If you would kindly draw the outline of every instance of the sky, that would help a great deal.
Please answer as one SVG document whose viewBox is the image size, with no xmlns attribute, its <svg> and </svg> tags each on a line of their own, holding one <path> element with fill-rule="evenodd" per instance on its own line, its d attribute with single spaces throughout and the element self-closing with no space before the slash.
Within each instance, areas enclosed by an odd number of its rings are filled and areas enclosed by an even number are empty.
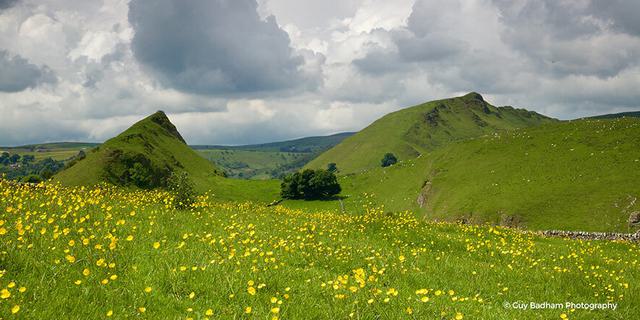
<svg viewBox="0 0 640 320">
<path fill-rule="evenodd" d="M 478 92 L 494 105 L 511 105 L 563 119 L 640 109 L 640 0 L 340 0 L 0 0 L 0 146 L 57 141 L 105 141 L 155 110 L 164 110 L 190 144 L 248 144 L 359 130 L 386 113 L 431 100 Z"/>
</svg>

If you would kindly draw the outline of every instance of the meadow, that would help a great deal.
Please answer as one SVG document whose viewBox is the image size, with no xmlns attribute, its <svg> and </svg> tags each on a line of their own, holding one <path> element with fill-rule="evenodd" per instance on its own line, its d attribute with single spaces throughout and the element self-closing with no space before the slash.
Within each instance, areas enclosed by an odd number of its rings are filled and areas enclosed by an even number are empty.
<svg viewBox="0 0 640 320">
<path fill-rule="evenodd" d="M 637 286 L 640 279 L 638 243 L 570 240 L 540 237 L 534 233 L 487 225 L 459 225 L 452 223 L 423 221 L 411 212 L 390 213 L 367 194 L 360 195 L 356 209 L 344 213 L 337 210 L 303 210 L 254 202 L 221 200 L 216 194 L 204 194 L 187 210 L 174 210 L 173 195 L 163 191 L 137 191 L 103 185 L 92 187 L 63 187 L 53 184 L 29 185 L 0 180 L 0 319 L 104 319 L 108 318 L 173 319 L 494 319 L 631 319 L 640 314 L 640 291 Z M 550 309 L 542 310 L 520 310 L 515 305 L 531 302 L 617 303 L 617 310 Z"/>
</svg>

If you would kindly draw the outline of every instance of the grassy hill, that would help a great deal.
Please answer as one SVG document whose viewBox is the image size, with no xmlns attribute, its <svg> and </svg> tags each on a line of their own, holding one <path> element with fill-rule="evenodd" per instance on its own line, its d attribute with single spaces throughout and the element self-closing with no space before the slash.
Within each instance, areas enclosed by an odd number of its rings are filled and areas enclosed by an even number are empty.
<svg viewBox="0 0 640 320">
<path fill-rule="evenodd" d="M 610 120 L 586 119 L 551 123 L 535 127 L 506 131 L 454 143 L 415 159 L 406 160 L 387 168 L 374 168 L 355 174 L 343 175 L 340 180 L 345 198 L 342 205 L 348 211 L 356 210 L 364 203 L 384 204 L 387 211 L 412 210 L 430 220 L 463 220 L 475 223 L 485 222 L 536 229 L 552 229 L 633 232 L 636 228 L 629 228 L 627 222 L 630 213 L 640 210 L 640 161 L 640 119 L 632 118 Z M 320 204 L 292 203 L 296 207 L 322 206 L 328 208 L 340 207 L 338 202 L 325 202 Z"/>
<path fill-rule="evenodd" d="M 86 158 L 77 162 L 76 164 L 54 176 L 54 180 L 66 185 L 92 185 L 104 181 L 119 185 L 135 185 L 145 187 L 155 187 L 162 186 L 164 179 L 173 171 L 187 171 L 198 187 L 203 188 L 208 184 L 207 180 L 212 176 L 220 175 L 220 171 L 211 163 L 200 156 L 187 145 L 175 127 L 161 110 L 160 111 L 138 122 L 122 133 L 87 153 Z"/>
<path fill-rule="evenodd" d="M 393 211 L 413 210 L 428 219 L 481 223 L 485 222 L 536 229 L 553 229 L 632 232 L 627 222 L 631 212 L 639 211 L 640 182 L 640 119 L 628 116 L 622 117 L 604 116 L 603 120 L 591 118 L 559 122 L 527 111 L 510 108 L 495 108 L 485 103 L 474 93 L 462 97 L 432 102 L 387 115 L 310 163 L 309 167 L 321 167 L 328 162 L 337 162 L 342 174 L 340 180 L 345 198 L 342 203 L 328 202 L 317 204 L 294 202 L 289 204 L 295 207 L 339 207 L 352 211 L 369 202 L 384 204 L 386 210 Z M 378 162 L 383 153 L 389 151 L 396 153 L 402 161 L 390 168 L 381 168 Z"/>
<path fill-rule="evenodd" d="M 557 121 L 531 111 L 509 107 L 495 107 L 487 103 L 478 93 L 470 93 L 465 96 L 429 102 L 388 114 L 356 134 L 348 138 L 309 163 L 306 167 L 313 168 L 324 168 L 328 163 L 335 162 L 342 173 L 352 173 L 379 166 L 383 155 L 388 152 L 392 152 L 402 160 L 412 159 L 455 141 L 472 138 L 502 130 L 532 126 Z"/>
<path fill-rule="evenodd" d="M 501 133 L 452 145 L 436 152 L 431 156 L 425 178 L 430 183 L 425 190 L 425 205 L 427 216 L 434 218 L 447 218 L 451 215 L 462 216 L 472 220 L 500 222 L 522 224 L 534 229 L 610 230 L 627 231 L 627 220 L 631 212 L 640 210 L 640 205 L 636 200 L 640 194 L 640 119 L 618 119 L 614 120 L 581 120 L 551 124 L 538 127 Z"/>
</svg>

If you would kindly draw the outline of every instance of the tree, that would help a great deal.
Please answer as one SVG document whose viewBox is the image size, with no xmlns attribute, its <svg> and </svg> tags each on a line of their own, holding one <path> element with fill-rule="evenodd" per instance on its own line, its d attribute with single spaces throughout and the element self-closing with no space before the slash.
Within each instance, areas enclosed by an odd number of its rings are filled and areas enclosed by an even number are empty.
<svg viewBox="0 0 640 320">
<path fill-rule="evenodd" d="M 134 185 L 140 188 L 152 188 L 152 174 L 149 169 L 149 168 L 145 166 L 139 162 L 135 162 L 132 167 L 128 169 L 129 178 L 130 178 Z"/>
<path fill-rule="evenodd" d="M 38 183 L 42 182 L 42 178 L 39 175 L 35 174 L 30 174 L 26 176 L 25 176 L 20 179 L 22 182 L 29 183 Z"/>
<path fill-rule="evenodd" d="M 177 172 L 172 172 L 167 180 L 167 187 L 169 191 L 173 193 L 175 197 L 174 202 L 174 206 L 179 209 L 189 208 L 195 201 L 196 196 L 195 189 L 194 185 L 189 176 L 187 172 L 175 173 Z"/>
<path fill-rule="evenodd" d="M 327 166 L 327 171 L 334 173 L 338 171 L 338 169 L 336 163 L 329 163 Z"/>
<path fill-rule="evenodd" d="M 309 194 L 305 194 L 305 196 L 311 199 L 320 198 L 325 198 L 341 193 L 341 188 L 334 173 L 330 172 L 326 170 L 317 170 L 314 175 L 310 179 L 309 183 L 310 187 L 310 191 Z"/>
<path fill-rule="evenodd" d="M 334 173 L 322 169 L 316 170 L 306 169 L 306 170 L 289 175 L 284 178 L 281 187 L 281 197 L 288 199 L 318 199 L 325 198 L 341 193 L 341 188 Z"/>
<path fill-rule="evenodd" d="M 398 161 L 396 156 L 392 153 L 386 153 L 381 161 L 381 166 L 383 167 L 387 167 L 397 163 Z"/>
<path fill-rule="evenodd" d="M 9 158 L 9 162 L 10 164 L 14 164 L 18 162 L 20 160 L 21 156 L 18 154 L 12 154 Z"/>
<path fill-rule="evenodd" d="M 0 156 L 0 164 L 4 165 L 8 165 L 9 164 L 9 160 L 10 154 L 7 152 L 2 152 L 2 154 Z"/>
<path fill-rule="evenodd" d="M 302 194 L 298 190 L 298 182 L 300 179 L 300 173 L 296 173 L 285 176 L 281 184 L 281 194 L 282 198 L 289 199 L 297 199 L 302 198 Z"/>
<path fill-rule="evenodd" d="M 31 155 L 25 155 L 23 156 L 22 157 L 22 163 L 26 165 L 27 164 L 34 162 L 35 158 L 35 156 Z"/>
</svg>

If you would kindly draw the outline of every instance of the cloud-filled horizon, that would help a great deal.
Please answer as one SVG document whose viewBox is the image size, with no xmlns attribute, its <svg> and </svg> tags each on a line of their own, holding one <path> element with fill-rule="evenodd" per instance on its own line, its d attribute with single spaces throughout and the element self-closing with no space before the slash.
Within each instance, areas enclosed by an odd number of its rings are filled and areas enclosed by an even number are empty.
<svg viewBox="0 0 640 320">
<path fill-rule="evenodd" d="M 359 130 L 386 113 L 423 102 L 477 91 L 494 105 L 510 105 L 562 119 L 640 110 L 640 89 L 640 2 L 629 0 L 590 0 L 568 1 L 546 0 L 396 0 L 349 0 L 334 2 L 311 0 L 0 0 L 0 145 L 6 146 L 55 141 L 104 141 L 155 110 L 164 110 L 190 144 L 251 144 Z"/>
</svg>

